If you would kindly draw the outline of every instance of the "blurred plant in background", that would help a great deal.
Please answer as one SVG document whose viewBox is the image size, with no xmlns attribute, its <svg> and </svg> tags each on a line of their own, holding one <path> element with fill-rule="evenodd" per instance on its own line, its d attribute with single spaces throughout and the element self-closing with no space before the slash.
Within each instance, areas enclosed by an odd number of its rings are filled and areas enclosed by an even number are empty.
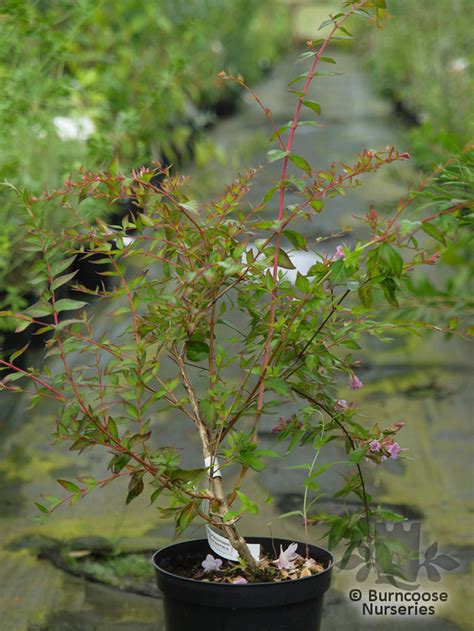
<svg viewBox="0 0 474 631">
<path fill-rule="evenodd" d="M 2 85 L 2 101 L 0 105 L 0 179 L 38 195 L 46 189 L 56 187 L 81 165 L 88 168 L 118 160 L 125 169 L 155 160 L 177 163 L 188 154 L 197 131 L 212 120 L 215 112 L 229 109 L 235 101 L 235 88 L 215 79 L 219 71 L 243 72 L 249 82 L 255 81 L 263 71 L 270 66 L 278 51 L 277 42 L 285 41 L 285 10 L 271 5 L 270 0 L 160 0 L 138 5 L 132 0 L 123 0 L 114 3 L 92 0 L 5 0 L 0 10 L 0 77 Z M 15 309 L 26 305 L 23 269 L 32 256 L 17 247 L 24 234 L 19 228 L 18 199 L 7 186 L 0 191 L 0 302 Z M 54 216 L 58 225 L 68 225 L 68 215 Z M 90 207 L 84 211 L 86 217 L 93 211 Z M 103 205 L 95 214 L 105 212 Z"/>
<path fill-rule="evenodd" d="M 394 101 L 395 109 L 411 126 L 409 134 L 410 153 L 419 166 L 427 173 L 436 172 L 410 199 L 416 211 L 405 225 L 407 233 L 421 222 L 429 240 L 442 245 L 436 274 L 427 272 L 411 277 L 404 289 L 417 306 L 406 307 L 406 317 L 428 319 L 446 330 L 458 330 L 461 324 L 466 328 L 468 314 L 472 312 L 472 296 L 473 264 L 472 232 L 464 230 L 461 236 L 452 229 L 452 220 L 447 211 L 455 205 L 462 209 L 462 222 L 466 225 L 472 221 L 474 170 L 474 155 L 471 142 L 474 136 L 474 119 L 471 112 L 471 97 L 474 93 L 474 63 L 470 15 L 473 7 L 472 0 L 430 1 L 388 0 L 387 7 L 392 19 L 387 19 L 383 32 L 370 30 L 369 63 L 375 84 L 383 94 Z M 434 222 L 426 221 L 426 211 L 442 213 Z"/>
<path fill-rule="evenodd" d="M 472 332 L 473 294 L 474 263 L 473 252 L 474 164 L 474 151 L 472 147 L 452 157 L 430 177 L 426 180 L 426 184 L 411 196 L 417 213 L 412 213 L 412 221 L 402 222 L 402 228 L 409 236 L 420 227 L 429 238 L 428 251 L 435 243 L 438 248 L 438 256 L 427 254 L 433 264 L 439 262 L 436 274 L 423 273 L 414 275 L 407 280 L 405 287 L 408 300 L 401 316 L 421 320 L 427 320 L 449 332 L 464 330 Z M 453 209 L 459 209 L 458 217 L 453 221 Z M 411 237 L 413 247 L 417 247 L 418 243 L 415 237 Z"/>
<path fill-rule="evenodd" d="M 471 0 L 417 0 L 392 0 L 386 4 L 393 19 L 388 19 L 383 32 L 372 32 L 370 62 L 375 81 L 384 94 L 395 100 L 399 109 L 418 124 L 412 131 L 412 154 L 421 165 L 430 169 L 434 158 L 446 155 L 448 151 L 453 152 L 463 147 L 474 136 L 474 120 L 471 114 L 471 97 L 474 91 L 472 32 L 472 21 L 468 17 L 472 14 L 473 4 Z"/>
</svg>

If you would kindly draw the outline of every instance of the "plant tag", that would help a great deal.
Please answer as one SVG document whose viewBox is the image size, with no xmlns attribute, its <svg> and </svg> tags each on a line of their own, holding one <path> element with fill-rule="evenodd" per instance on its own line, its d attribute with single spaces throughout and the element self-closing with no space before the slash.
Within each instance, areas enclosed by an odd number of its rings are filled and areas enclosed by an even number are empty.
<svg viewBox="0 0 474 631">
<path fill-rule="evenodd" d="M 209 469 L 209 478 L 213 478 L 222 477 L 219 462 L 217 457 L 212 458 L 210 457 L 205 457 L 204 459 L 205 467 Z"/>
<path fill-rule="evenodd" d="M 239 557 L 238 552 L 233 547 L 227 538 L 212 530 L 209 525 L 206 525 L 207 538 L 210 547 L 215 553 L 224 558 L 233 561 L 237 561 Z M 251 554 L 257 562 L 260 558 L 260 544 L 247 544 Z"/>
<path fill-rule="evenodd" d="M 209 479 L 217 478 L 222 476 L 219 463 L 217 456 L 213 457 L 215 458 L 209 457 L 204 457 L 204 464 L 208 471 Z M 202 504 L 203 511 L 207 514 L 209 513 L 210 505 L 208 500 L 204 500 Z"/>
</svg>

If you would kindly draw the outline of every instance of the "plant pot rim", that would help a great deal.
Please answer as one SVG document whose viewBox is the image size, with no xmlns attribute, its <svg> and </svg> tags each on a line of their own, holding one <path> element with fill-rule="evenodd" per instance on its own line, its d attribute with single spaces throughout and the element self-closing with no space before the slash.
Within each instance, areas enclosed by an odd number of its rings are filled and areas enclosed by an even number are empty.
<svg viewBox="0 0 474 631">
<path fill-rule="evenodd" d="M 322 571 L 309 577 L 300 578 L 289 581 L 280 581 L 256 582 L 243 584 L 219 583 L 206 582 L 201 580 L 181 576 L 162 568 L 157 561 L 158 555 L 166 554 L 166 551 L 189 544 L 196 544 L 201 543 L 209 548 L 210 553 L 212 552 L 207 539 L 203 538 L 192 539 L 167 545 L 161 548 L 154 553 L 152 557 L 152 563 L 156 571 L 174 579 L 184 581 L 193 584 L 205 585 L 206 587 L 223 588 L 231 587 L 244 590 L 252 588 L 268 588 L 291 584 L 294 585 L 310 579 L 315 579 L 323 576 L 331 571 L 335 564 L 336 560 L 334 556 L 329 550 L 313 544 L 308 544 L 310 549 L 320 551 L 329 557 L 329 563 Z M 293 543 L 293 540 L 285 539 L 278 537 L 251 537 L 244 537 L 250 543 L 261 543 L 275 541 L 279 546 L 282 542 L 289 543 Z M 297 541 L 298 545 L 307 546 L 304 542 Z"/>
</svg>

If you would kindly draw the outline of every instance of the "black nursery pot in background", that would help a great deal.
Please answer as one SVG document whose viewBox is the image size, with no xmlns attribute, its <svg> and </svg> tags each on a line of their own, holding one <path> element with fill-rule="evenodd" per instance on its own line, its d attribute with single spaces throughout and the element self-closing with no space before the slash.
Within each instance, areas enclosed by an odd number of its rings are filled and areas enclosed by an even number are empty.
<svg viewBox="0 0 474 631">
<path fill-rule="evenodd" d="M 239 585 L 210 583 L 173 575 L 167 568 L 172 567 L 174 561 L 190 557 L 204 558 L 211 552 L 207 540 L 202 539 L 172 545 L 159 550 L 153 557 L 158 587 L 163 596 L 166 625 L 166 631 L 288 631 L 299 629 L 306 631 L 320 631 L 324 595 L 329 587 L 334 558 L 330 552 L 315 546 L 309 545 L 309 556 L 323 564 L 326 569 L 321 573 L 310 577 L 277 583 L 258 583 Z M 286 548 L 293 542 L 281 539 L 248 538 L 249 543 L 258 543 L 262 545 L 263 551 L 274 557 L 281 547 Z M 305 554 L 306 546 L 300 542 L 298 549 L 299 554 Z"/>
</svg>

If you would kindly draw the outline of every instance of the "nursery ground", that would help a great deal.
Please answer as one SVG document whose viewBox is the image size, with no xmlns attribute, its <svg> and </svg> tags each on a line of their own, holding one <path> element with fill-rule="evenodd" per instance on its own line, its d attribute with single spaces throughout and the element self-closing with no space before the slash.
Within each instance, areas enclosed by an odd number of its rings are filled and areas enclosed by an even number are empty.
<svg viewBox="0 0 474 631">
<path fill-rule="evenodd" d="M 157 598 L 133 593 L 68 573 L 51 562 L 48 550 L 59 547 L 98 553 L 135 553 L 158 548 L 172 538 L 172 525 L 158 520 L 155 510 L 147 508 L 147 500 L 140 498 L 124 508 L 124 486 L 116 482 L 71 508 L 58 511 L 42 526 L 32 522 L 33 502 L 42 493 L 57 493 L 56 478 L 104 471 L 104 456 L 92 450 L 78 462 L 76 456 L 49 445 L 54 412 L 45 407 L 29 412 L 22 401 L 6 400 L 0 412 L 2 439 L 0 536 L 4 547 L 0 554 L 0 626 L 3 631 L 149 631 L 162 628 L 162 604 Z M 371 490 L 377 499 L 403 513 L 413 523 L 421 524 L 420 552 L 436 541 L 440 551 L 460 561 L 459 569 L 442 575 L 440 583 L 430 583 L 423 569 L 418 578 L 422 589 L 447 591 L 450 600 L 435 618 L 362 619 L 348 597 L 350 588 L 368 589 L 368 584 L 358 585 L 354 572 L 336 570 L 333 587 L 326 599 L 325 613 L 326 629 L 360 631 L 370 627 L 389 631 L 414 630 L 453 631 L 470 628 L 472 617 L 468 604 L 469 570 L 474 556 L 472 476 L 469 448 L 473 385 L 468 381 L 473 359 L 462 343 L 433 337 L 422 342 L 406 337 L 389 346 L 374 344 L 360 374 L 365 386 L 357 396 L 370 418 L 388 422 L 406 420 L 400 441 L 413 462 L 394 462 L 379 469 L 367 469 Z M 375 97 L 356 57 L 336 52 L 341 77 L 319 78 L 314 92 L 323 109 L 324 128 L 303 128 L 294 150 L 320 166 L 334 159 L 350 159 L 359 150 L 394 144 L 407 151 L 402 130 L 394 119 L 390 104 Z M 250 158 L 254 165 L 266 163 L 266 122 L 254 103 L 245 98 L 240 113 L 218 124 L 209 134 L 222 156 L 221 166 L 195 167 L 195 194 L 207 195 Z M 349 197 L 338 199 L 307 231 L 310 237 L 354 226 L 354 215 L 361 215 L 371 203 L 377 208 L 388 208 L 404 191 L 413 174 L 407 165 L 380 173 Z M 298 519 L 278 520 L 277 513 L 301 506 L 297 475 L 275 461 L 261 476 L 249 480 L 250 492 L 263 497 L 263 486 L 275 496 L 275 505 L 265 505 L 251 530 L 264 534 L 268 532 L 294 540 L 304 537 Z M 291 101 L 283 98 L 288 80 L 302 71 L 290 55 L 257 90 L 282 125 L 292 117 Z M 267 169 L 248 197 L 257 201 L 278 175 L 278 162 Z M 167 443 L 178 442 L 189 428 L 160 420 Z M 260 434 L 264 445 L 270 444 L 273 419 L 267 418 Z M 357 238 L 358 229 L 327 245 L 331 252 L 341 240 L 350 245 Z M 196 442 L 190 461 L 200 465 L 199 447 Z M 323 533 L 316 527 L 310 533 L 313 542 Z M 113 583 L 105 570 L 96 579 Z M 300 452 L 288 465 L 303 461 L 305 454 Z M 350 392 L 341 386 L 340 398 L 350 398 Z M 201 531 L 192 529 L 188 536 L 199 537 Z M 330 491 L 330 478 L 323 480 Z"/>
</svg>

